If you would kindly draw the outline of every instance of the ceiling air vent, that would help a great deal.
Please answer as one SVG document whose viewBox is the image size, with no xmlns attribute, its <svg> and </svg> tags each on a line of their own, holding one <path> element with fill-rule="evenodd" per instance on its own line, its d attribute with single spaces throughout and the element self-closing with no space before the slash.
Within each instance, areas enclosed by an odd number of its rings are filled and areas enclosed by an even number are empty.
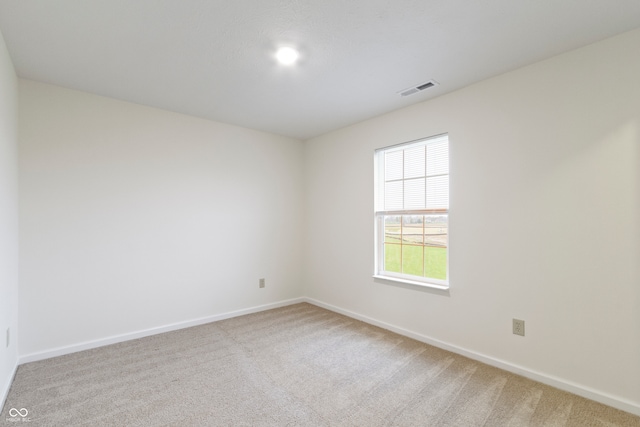
<svg viewBox="0 0 640 427">
<path fill-rule="evenodd" d="M 428 89 L 437 85 L 438 83 L 434 80 L 430 80 L 426 82 L 403 90 L 399 92 L 398 93 L 402 96 L 408 96 L 419 92 Z"/>
</svg>

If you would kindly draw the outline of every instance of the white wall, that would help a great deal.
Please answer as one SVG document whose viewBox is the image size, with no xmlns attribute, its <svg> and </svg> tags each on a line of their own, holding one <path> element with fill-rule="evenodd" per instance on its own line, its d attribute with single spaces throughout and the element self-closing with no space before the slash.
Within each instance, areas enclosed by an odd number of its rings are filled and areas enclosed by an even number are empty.
<svg viewBox="0 0 640 427">
<path fill-rule="evenodd" d="M 0 410 L 3 403 L 18 361 L 18 348 L 17 344 L 18 332 L 18 169 L 17 141 L 18 121 L 18 84 L 14 69 L 3 38 L 0 33 Z M 6 347 L 6 331 L 10 328 L 10 344 Z"/>
<path fill-rule="evenodd" d="M 485 81 L 456 92 L 307 141 L 305 147 L 307 231 L 304 281 L 308 297 L 397 327 L 518 369 L 522 368 L 550 380 L 557 379 L 626 409 L 640 414 L 640 83 L 640 29 Z M 373 280 L 373 149 L 446 132 L 451 144 L 450 292 L 423 291 Z M 526 337 L 511 335 L 511 318 L 526 320 Z M 433 76 L 445 84 L 447 76 Z"/>
<path fill-rule="evenodd" d="M 302 144 L 295 140 L 20 79 L 20 296 L 21 357 L 79 344 L 276 302 L 301 296 Z M 266 277 L 267 287 L 259 290 L 258 279 Z"/>
</svg>

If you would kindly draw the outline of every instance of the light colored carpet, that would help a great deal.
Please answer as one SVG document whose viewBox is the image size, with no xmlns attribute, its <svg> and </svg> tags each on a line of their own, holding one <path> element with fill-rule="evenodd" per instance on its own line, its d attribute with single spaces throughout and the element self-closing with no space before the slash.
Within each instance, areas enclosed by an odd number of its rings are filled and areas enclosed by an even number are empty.
<svg viewBox="0 0 640 427">
<path fill-rule="evenodd" d="M 640 418 L 488 366 L 308 304 L 290 306 L 41 361 L 20 366 L 0 419 L 7 424 L 23 425 L 8 414 L 11 408 L 27 408 L 31 426 L 340 426 L 640 426 Z"/>
</svg>

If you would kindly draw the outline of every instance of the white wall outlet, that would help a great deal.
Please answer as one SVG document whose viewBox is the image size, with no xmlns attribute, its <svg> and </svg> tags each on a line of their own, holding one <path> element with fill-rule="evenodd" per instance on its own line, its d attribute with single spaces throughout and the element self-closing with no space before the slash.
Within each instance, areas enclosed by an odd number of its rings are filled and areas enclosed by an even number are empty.
<svg viewBox="0 0 640 427">
<path fill-rule="evenodd" d="M 263 278 L 259 279 L 259 288 L 265 288 L 265 280 L 266 279 Z"/>
<path fill-rule="evenodd" d="M 525 335 L 525 320 L 513 319 L 513 334 L 523 336 Z"/>
</svg>

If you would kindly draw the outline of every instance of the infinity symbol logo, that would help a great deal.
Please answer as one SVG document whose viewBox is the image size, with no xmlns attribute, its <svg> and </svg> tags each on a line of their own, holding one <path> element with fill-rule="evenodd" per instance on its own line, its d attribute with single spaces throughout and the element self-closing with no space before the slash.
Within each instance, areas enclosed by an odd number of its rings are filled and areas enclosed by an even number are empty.
<svg viewBox="0 0 640 427">
<path fill-rule="evenodd" d="M 25 408 L 18 409 L 14 408 L 11 408 L 9 412 L 9 414 L 11 417 L 15 417 L 19 416 L 22 417 L 26 417 L 28 414 L 28 410 Z"/>
</svg>

